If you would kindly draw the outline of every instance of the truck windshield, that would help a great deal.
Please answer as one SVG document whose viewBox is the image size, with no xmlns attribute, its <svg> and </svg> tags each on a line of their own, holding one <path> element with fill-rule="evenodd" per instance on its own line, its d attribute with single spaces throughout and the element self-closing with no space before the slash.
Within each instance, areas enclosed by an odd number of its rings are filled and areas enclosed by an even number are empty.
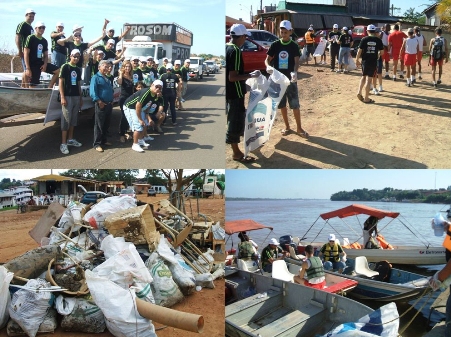
<svg viewBox="0 0 451 337">
<path fill-rule="evenodd" d="M 196 65 L 199 64 L 199 59 L 190 59 L 190 63 L 191 65 L 196 64 Z"/>
<path fill-rule="evenodd" d="M 153 56 L 154 58 L 155 52 L 155 47 L 127 47 L 124 54 L 125 57 L 140 56 L 144 56 L 148 57 L 149 56 Z"/>
</svg>

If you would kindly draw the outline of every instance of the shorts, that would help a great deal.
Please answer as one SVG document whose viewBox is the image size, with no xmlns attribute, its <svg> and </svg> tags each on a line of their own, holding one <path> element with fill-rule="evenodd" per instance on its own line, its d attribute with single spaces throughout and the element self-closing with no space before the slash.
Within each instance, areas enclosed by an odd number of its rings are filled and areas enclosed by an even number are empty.
<svg viewBox="0 0 451 337">
<path fill-rule="evenodd" d="M 140 123 L 135 109 L 127 108 L 129 107 L 124 106 L 124 113 L 131 129 L 132 131 L 136 131 L 138 132 L 143 131 L 143 127 Z"/>
<path fill-rule="evenodd" d="M 409 54 L 405 53 L 404 58 L 404 64 L 407 66 L 411 66 L 416 64 L 417 60 L 417 54 Z"/>
<path fill-rule="evenodd" d="M 326 280 L 323 281 L 317 284 L 314 284 L 310 283 L 306 280 L 304 280 L 304 285 L 312 288 L 319 289 L 324 289 L 326 286 Z"/>
<path fill-rule="evenodd" d="M 314 44 L 306 44 L 307 50 L 307 56 L 310 55 L 312 55 L 312 57 L 314 53 L 316 48 Z"/>
<path fill-rule="evenodd" d="M 30 84 L 34 85 L 38 85 L 40 84 L 41 70 L 41 66 L 30 66 L 30 68 L 32 75 L 30 82 Z M 54 65 L 50 63 L 47 63 L 46 71 L 45 72 L 53 75 L 53 72 L 59 69 L 59 68 Z"/>
<path fill-rule="evenodd" d="M 285 93 L 280 102 L 278 106 L 279 110 L 281 108 L 285 108 L 287 103 L 287 98 L 289 105 L 290 109 L 299 109 L 300 107 L 299 98 L 298 93 L 297 82 L 290 82 L 289 86 L 287 88 Z"/>
<path fill-rule="evenodd" d="M 226 104 L 227 106 L 227 121 L 226 144 L 235 144 L 240 142 L 240 137 L 244 135 L 246 110 L 244 103 L 244 97 L 242 98 L 228 99 Z"/>
<path fill-rule="evenodd" d="M 436 66 L 438 64 L 440 66 L 444 65 L 443 64 L 443 59 L 439 60 L 434 60 L 431 56 L 430 61 L 430 65 L 432 66 Z"/>
<path fill-rule="evenodd" d="M 418 51 L 417 56 L 417 62 L 420 62 L 422 59 L 423 55 L 423 51 Z"/>
<path fill-rule="evenodd" d="M 377 74 L 382 74 L 383 65 L 383 61 L 382 58 L 379 58 L 377 61 Z"/>
<path fill-rule="evenodd" d="M 362 75 L 364 76 L 375 77 L 377 68 L 377 62 L 371 61 L 373 62 L 363 62 L 362 65 Z"/>
<path fill-rule="evenodd" d="M 24 73 L 26 70 L 26 65 L 23 57 L 22 56 L 21 61 L 23 67 Z"/>
<path fill-rule="evenodd" d="M 80 96 L 65 96 L 67 104 L 68 105 L 64 106 L 62 104 L 61 125 L 61 129 L 62 131 L 66 131 L 72 126 L 77 126 L 78 122 L 78 115 L 80 108 Z"/>
<path fill-rule="evenodd" d="M 384 46 L 384 54 L 382 56 L 382 60 L 385 62 L 389 62 L 390 60 L 390 55 L 388 47 Z"/>
<path fill-rule="evenodd" d="M 396 50 L 396 51 L 392 49 L 392 56 L 394 61 L 396 61 L 400 59 L 400 49 Z"/>
<path fill-rule="evenodd" d="M 55 50 L 53 50 L 52 55 L 52 64 L 58 67 L 59 68 L 64 64 L 66 63 L 67 56 L 64 54 Z"/>
</svg>

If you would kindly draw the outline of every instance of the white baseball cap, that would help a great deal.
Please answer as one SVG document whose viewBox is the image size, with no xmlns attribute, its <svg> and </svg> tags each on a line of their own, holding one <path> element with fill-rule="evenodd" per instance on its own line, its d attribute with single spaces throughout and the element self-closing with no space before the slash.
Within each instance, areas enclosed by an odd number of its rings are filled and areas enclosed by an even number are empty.
<svg viewBox="0 0 451 337">
<path fill-rule="evenodd" d="M 83 28 L 85 27 L 78 24 L 75 24 L 73 27 L 73 32 L 75 32 L 75 31 Z"/>
<path fill-rule="evenodd" d="M 64 27 L 64 23 L 62 22 L 57 22 L 56 27 L 62 26 L 63 27 Z"/>
<path fill-rule="evenodd" d="M 244 35 L 251 36 L 250 32 L 248 32 L 245 26 L 241 24 L 235 24 L 231 26 L 230 31 L 230 35 L 233 36 L 242 36 Z"/>
<path fill-rule="evenodd" d="M 284 21 L 281 21 L 280 26 L 280 28 L 284 28 L 288 30 L 292 30 L 292 26 L 290 21 L 286 20 L 282 20 Z"/>
<path fill-rule="evenodd" d="M 154 60 L 155 64 L 159 65 L 158 64 L 160 63 L 159 60 L 155 60 L 155 62 Z"/>
<path fill-rule="evenodd" d="M 33 9 L 29 8 L 27 10 L 26 8 L 25 15 L 26 15 L 31 13 L 36 14 L 36 13 Z"/>
<path fill-rule="evenodd" d="M 181 61 L 179 60 L 175 60 L 174 65 L 181 65 Z"/>
<path fill-rule="evenodd" d="M 139 61 L 142 62 L 147 62 L 147 58 L 143 56 L 141 56 L 140 58 L 139 56 Z"/>
<path fill-rule="evenodd" d="M 377 28 L 373 25 L 371 24 L 367 26 L 367 31 L 375 31 L 376 29 Z"/>
<path fill-rule="evenodd" d="M 114 45 L 115 44 L 115 40 L 113 39 L 109 39 L 107 42 L 107 44 L 112 43 Z"/>
<path fill-rule="evenodd" d="M 138 60 L 141 58 L 138 56 L 133 56 L 132 55 L 131 60 Z"/>
<path fill-rule="evenodd" d="M 273 239 L 270 239 L 269 244 L 275 245 L 279 245 L 279 243 L 275 238 L 271 238 Z"/>
<path fill-rule="evenodd" d="M 81 55 L 81 53 L 79 49 L 73 49 L 70 54 L 71 56 L 77 54 L 77 53 Z"/>
<path fill-rule="evenodd" d="M 349 29 L 347 27 L 343 27 L 342 30 L 347 31 Z"/>
<path fill-rule="evenodd" d="M 327 240 L 331 241 L 335 241 L 336 239 L 335 235 L 334 234 L 330 234 L 329 237 L 329 239 Z"/>
<path fill-rule="evenodd" d="M 168 70 L 172 70 L 173 69 L 173 65 L 171 63 L 167 63 L 166 68 Z"/>
<path fill-rule="evenodd" d="M 44 26 L 45 28 L 45 23 L 41 21 L 37 21 L 34 26 L 35 28 L 38 27 Z"/>
<path fill-rule="evenodd" d="M 190 59 L 185 59 L 184 63 L 190 63 Z"/>
<path fill-rule="evenodd" d="M 156 86 L 158 85 L 163 86 L 163 82 L 162 81 L 157 79 L 158 80 L 156 80 L 152 83 L 155 87 Z"/>
<path fill-rule="evenodd" d="M 338 30 L 338 24 L 334 24 L 333 26 L 334 30 L 336 27 Z"/>
<path fill-rule="evenodd" d="M 313 31 L 314 30 L 312 26 L 311 25 L 308 29 L 309 31 Z"/>
</svg>

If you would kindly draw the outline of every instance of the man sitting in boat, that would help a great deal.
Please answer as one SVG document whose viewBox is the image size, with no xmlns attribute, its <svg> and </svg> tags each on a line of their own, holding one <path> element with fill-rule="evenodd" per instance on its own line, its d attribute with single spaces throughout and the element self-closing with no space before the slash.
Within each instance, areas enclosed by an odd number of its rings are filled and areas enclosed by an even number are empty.
<svg viewBox="0 0 451 337">
<path fill-rule="evenodd" d="M 320 250 L 319 255 L 321 259 L 323 256 L 324 264 L 324 270 L 338 270 L 339 273 L 342 273 L 345 267 L 346 258 L 346 254 L 339 243 L 337 242 L 334 234 L 329 234 L 329 242 L 323 245 Z M 341 256 L 341 262 L 340 259 L 340 254 Z"/>
<path fill-rule="evenodd" d="M 238 246 L 239 252 L 239 258 L 242 259 L 249 259 L 258 260 L 259 256 L 253 242 L 245 232 L 240 232 L 238 236 L 241 240 L 241 242 Z"/>
<path fill-rule="evenodd" d="M 378 218 L 374 216 L 370 216 L 364 223 L 363 230 L 363 236 L 364 248 L 370 249 L 375 248 L 377 249 L 381 247 L 380 246 L 377 241 L 376 239 L 378 235 L 377 224 L 379 219 Z"/>
<path fill-rule="evenodd" d="M 314 256 L 314 249 L 312 245 L 306 245 L 305 250 L 306 260 L 302 263 L 302 267 L 299 271 L 299 275 L 294 276 L 293 281 L 296 283 L 311 287 L 318 289 L 324 289 L 326 284 L 325 278 L 325 274 L 322 262 L 320 258 Z"/>
<path fill-rule="evenodd" d="M 278 241 L 274 238 L 272 238 L 269 242 L 269 243 L 264 249 L 263 248 L 261 260 L 262 258 L 262 267 L 265 272 L 267 272 L 271 273 L 272 271 L 272 263 L 277 260 L 283 260 L 284 258 L 289 256 L 289 253 L 282 250 Z"/>
</svg>

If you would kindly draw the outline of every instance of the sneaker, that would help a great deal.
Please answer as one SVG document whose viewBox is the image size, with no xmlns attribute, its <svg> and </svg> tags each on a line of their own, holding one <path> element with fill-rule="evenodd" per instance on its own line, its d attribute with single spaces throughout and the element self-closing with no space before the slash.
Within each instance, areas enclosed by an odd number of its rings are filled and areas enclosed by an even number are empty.
<svg viewBox="0 0 451 337">
<path fill-rule="evenodd" d="M 435 83 L 433 84 L 434 88 L 437 88 L 437 84 Z"/>
<path fill-rule="evenodd" d="M 157 131 L 161 133 L 163 133 L 164 132 L 160 126 L 157 126 Z"/>
<path fill-rule="evenodd" d="M 69 150 L 68 149 L 67 144 L 61 144 L 60 147 L 60 151 L 64 154 L 66 155 L 69 154 Z"/>
<path fill-rule="evenodd" d="M 390 77 L 389 74 L 386 74 L 384 78 L 387 79 L 391 78 Z"/>
<path fill-rule="evenodd" d="M 336 70 L 334 69 L 329 70 L 332 72 L 333 72 Z"/>
<path fill-rule="evenodd" d="M 378 90 L 379 92 L 383 92 L 383 88 L 382 85 L 380 85 Z"/>
<path fill-rule="evenodd" d="M 95 150 L 98 152 L 104 152 L 103 148 L 102 147 L 98 145 L 98 146 L 95 147 Z"/>
<path fill-rule="evenodd" d="M 178 124 L 175 122 L 173 122 L 172 125 L 175 126 Z"/>
<path fill-rule="evenodd" d="M 182 98 L 181 101 L 183 104 L 185 101 L 185 99 Z"/>
<path fill-rule="evenodd" d="M 67 145 L 70 146 L 80 147 L 83 145 L 80 143 L 75 139 L 71 139 L 67 141 Z"/>
<path fill-rule="evenodd" d="M 421 81 L 422 77 L 420 74 L 418 78 L 419 79 L 420 79 Z"/>
<path fill-rule="evenodd" d="M 145 152 L 141 147 L 139 144 L 133 144 L 132 146 L 132 150 L 136 151 L 137 152 Z"/>
<path fill-rule="evenodd" d="M 379 91 L 378 93 L 377 89 L 373 89 L 373 94 L 375 95 L 379 95 Z"/>
<path fill-rule="evenodd" d="M 141 147 L 147 147 L 150 145 L 147 143 L 142 139 L 140 139 L 139 138 L 138 143 Z"/>
<path fill-rule="evenodd" d="M 393 77 L 393 81 L 396 81 L 396 77 Z"/>
<path fill-rule="evenodd" d="M 437 82 L 437 84 L 441 84 L 441 79 L 438 79 Z"/>
<path fill-rule="evenodd" d="M 401 73 L 401 75 L 399 75 L 399 78 L 404 79 L 404 77 Z"/>
<path fill-rule="evenodd" d="M 150 136 L 147 136 L 142 139 L 145 141 L 153 141 L 154 139 L 154 138 Z"/>
<path fill-rule="evenodd" d="M 411 82 L 411 84 L 415 84 L 416 83 L 416 79 L 412 79 Z"/>
<path fill-rule="evenodd" d="M 407 82 L 409 83 L 406 83 L 407 88 L 408 87 L 411 87 L 411 83 Z"/>
</svg>

